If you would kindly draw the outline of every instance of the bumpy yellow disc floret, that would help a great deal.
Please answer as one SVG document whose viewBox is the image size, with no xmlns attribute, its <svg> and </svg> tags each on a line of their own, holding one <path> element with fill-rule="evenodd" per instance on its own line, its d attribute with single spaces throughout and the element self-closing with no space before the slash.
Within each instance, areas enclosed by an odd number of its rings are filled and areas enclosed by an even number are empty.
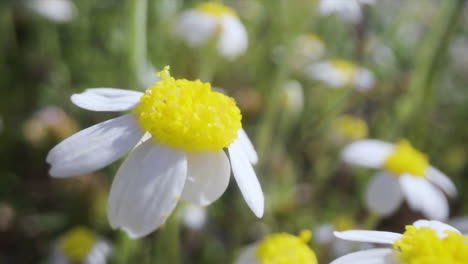
<svg viewBox="0 0 468 264">
<path fill-rule="evenodd" d="M 147 90 L 141 98 L 139 107 L 134 110 L 142 127 L 151 134 L 156 141 L 176 148 L 181 148 L 187 151 L 218 151 L 230 145 L 237 137 L 237 132 L 241 127 L 241 114 L 233 99 L 219 92 L 212 91 L 209 83 L 203 83 L 199 81 L 190 81 L 183 79 L 176 80 L 170 76 L 169 67 L 165 67 L 158 75 L 163 79 Z"/>
<path fill-rule="evenodd" d="M 59 246 L 63 254 L 68 257 L 71 261 L 79 263 L 83 262 L 94 246 L 97 240 L 96 235 L 90 230 L 84 227 L 78 227 L 65 234 L 62 239 Z"/>
<path fill-rule="evenodd" d="M 200 4 L 195 8 L 198 10 L 203 12 L 214 16 L 218 18 L 222 17 L 224 15 L 228 15 L 237 16 L 236 11 L 231 8 L 216 2 L 205 2 Z"/>
<path fill-rule="evenodd" d="M 413 226 L 407 226 L 402 238 L 394 243 L 394 248 L 399 251 L 398 256 L 402 263 L 411 264 L 464 264 L 468 263 L 468 237 L 460 235 L 459 233 L 452 231 L 446 231 L 447 236 L 443 238 L 438 238 L 436 231 L 428 227 L 423 227 L 419 229 Z"/>
<path fill-rule="evenodd" d="M 399 175 L 404 173 L 408 173 L 415 176 L 425 177 L 425 172 L 428 166 L 429 166 L 428 159 L 425 155 L 413 148 L 410 143 L 406 140 L 400 140 L 396 146 L 392 154 L 386 159 L 384 164 L 384 168 L 396 175 Z"/>
<path fill-rule="evenodd" d="M 256 251 L 256 255 L 260 264 L 317 264 L 317 260 L 314 252 L 309 247 L 307 244 L 311 237 L 310 231 L 305 230 L 298 236 L 299 237 L 285 233 L 280 233 L 271 235 L 265 238 L 259 245 Z"/>
</svg>

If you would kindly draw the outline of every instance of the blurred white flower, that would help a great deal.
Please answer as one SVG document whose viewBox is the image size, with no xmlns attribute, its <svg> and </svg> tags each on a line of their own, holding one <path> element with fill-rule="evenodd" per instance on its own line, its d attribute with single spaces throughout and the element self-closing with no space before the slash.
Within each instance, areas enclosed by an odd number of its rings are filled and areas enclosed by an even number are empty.
<svg viewBox="0 0 468 264">
<path fill-rule="evenodd" d="M 337 135 L 339 139 L 346 141 L 350 141 L 362 139 L 368 137 L 368 126 L 365 120 L 362 119 L 357 116 L 346 114 L 344 114 L 337 117 L 334 121 L 334 131 Z"/>
<path fill-rule="evenodd" d="M 332 88 L 341 88 L 353 86 L 356 90 L 365 91 L 373 87 L 375 80 L 373 73 L 366 69 L 358 66 L 349 61 L 339 60 L 332 60 L 330 61 L 324 61 L 315 63 L 305 67 L 304 72 L 307 77 L 314 80 L 318 80 L 323 82 Z"/>
<path fill-rule="evenodd" d="M 292 235 L 285 233 L 276 233 L 268 236 L 261 241 L 248 246 L 242 250 L 240 255 L 235 264 L 261 264 L 265 263 L 304 264 L 317 264 L 317 259 L 315 253 L 307 244 L 311 237 L 310 231 L 304 230 L 297 236 Z"/>
<path fill-rule="evenodd" d="M 384 216 L 390 215 L 398 209 L 404 198 L 406 199 L 411 209 L 422 212 L 426 216 L 431 219 L 440 220 L 447 219 L 449 212 L 449 208 L 447 200 L 440 188 L 448 195 L 453 198 L 457 193 L 455 186 L 447 176 L 429 164 L 427 157 L 412 147 L 408 141 L 402 140 L 397 144 L 392 144 L 378 140 L 366 139 L 357 141 L 346 146 L 342 153 L 342 157 L 345 162 L 366 167 L 383 169 L 384 171 L 379 172 L 374 176 L 369 185 L 366 196 L 367 206 L 372 210 Z"/>
<path fill-rule="evenodd" d="M 92 264 L 103 264 L 107 263 L 107 259 L 111 256 L 113 249 L 110 243 L 99 237 L 90 229 L 83 227 L 76 227 L 68 232 L 63 236 L 59 240 L 53 247 L 50 262 L 52 264 L 71 264 L 75 263 Z"/>
<path fill-rule="evenodd" d="M 353 23 L 358 23 L 362 19 L 362 15 L 361 4 L 374 4 L 376 0 L 321 0 L 319 6 L 319 12 L 323 15 L 327 15 L 336 14 L 346 22 Z"/>
<path fill-rule="evenodd" d="M 205 207 L 189 204 L 182 208 L 181 213 L 182 224 L 186 227 L 193 230 L 201 230 L 205 225 L 207 220 L 207 216 L 206 209 Z"/>
<path fill-rule="evenodd" d="M 468 237 L 464 237 L 458 230 L 451 226 L 437 221 L 419 220 L 412 225 L 406 226 L 406 231 L 402 234 L 390 232 L 359 230 L 352 230 L 340 232 L 335 232 L 335 236 L 341 239 L 352 241 L 385 244 L 392 245 L 392 248 L 379 248 L 360 251 L 346 255 L 335 260 L 331 264 L 369 263 L 390 264 L 440 263 L 461 264 L 468 263 Z"/>
<path fill-rule="evenodd" d="M 67 22 L 71 20 L 75 16 L 77 11 L 74 3 L 70 0 L 30 0 L 25 4 L 31 9 L 40 15 L 52 21 L 60 23 Z"/>
<path fill-rule="evenodd" d="M 175 33 L 182 39 L 186 41 L 189 46 L 197 47 L 205 44 L 216 37 L 216 44 L 219 54 L 228 59 L 232 60 L 243 54 L 246 50 L 248 45 L 248 38 L 247 31 L 234 10 L 219 3 L 213 2 L 205 2 L 198 5 L 195 9 L 191 9 L 182 13 L 179 17 L 175 29 Z"/>
<path fill-rule="evenodd" d="M 286 81 L 282 88 L 282 94 L 283 104 L 284 108 L 294 114 L 302 111 L 304 103 L 304 99 L 303 90 L 301 83 L 296 80 L 289 80 L 287 81 Z"/>
<path fill-rule="evenodd" d="M 108 111 L 115 112 L 132 110 L 131 113 L 94 125 L 71 136 L 53 148 L 47 156 L 47 162 L 52 165 L 49 174 L 55 177 L 68 177 L 88 173 L 104 167 L 131 152 L 127 159 L 122 163 L 113 181 L 108 201 L 108 218 L 112 228 L 121 228 L 132 238 L 137 238 L 147 235 L 163 224 L 175 208 L 180 199 L 202 206 L 206 206 L 217 200 L 226 190 L 230 179 L 231 169 L 247 204 L 258 217 L 262 217 L 264 209 L 264 200 L 262 191 L 253 167 L 258 158 L 254 148 L 242 127 L 240 111 L 232 98 L 211 90 L 210 84 L 182 79 L 175 79 L 169 75 L 169 66 L 159 73 L 162 80 L 143 92 L 109 88 L 88 89 L 84 93 L 71 95 L 72 102 L 82 108 L 94 111 Z M 228 158 L 224 149 L 230 153 Z"/>
<path fill-rule="evenodd" d="M 292 55 L 292 66 L 294 70 L 299 70 L 304 68 L 304 66 L 309 64 L 323 57 L 326 51 L 326 48 L 321 38 L 314 34 L 304 34 L 297 37 L 294 43 L 294 47 Z"/>
</svg>

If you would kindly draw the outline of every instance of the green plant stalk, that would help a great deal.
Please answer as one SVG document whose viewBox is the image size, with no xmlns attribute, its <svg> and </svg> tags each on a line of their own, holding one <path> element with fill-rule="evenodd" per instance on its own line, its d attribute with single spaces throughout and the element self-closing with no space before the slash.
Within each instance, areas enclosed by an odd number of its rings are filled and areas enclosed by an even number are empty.
<svg viewBox="0 0 468 264">
<path fill-rule="evenodd" d="M 447 48 L 450 42 L 461 17 L 465 0 L 454 0 L 450 1 L 444 1 L 438 18 L 434 24 L 434 29 L 427 37 L 427 39 L 422 41 L 422 47 L 416 61 L 413 77 L 410 83 L 407 95 L 397 102 L 397 112 L 402 126 L 412 128 L 411 138 L 414 140 L 422 140 L 423 130 L 427 128 L 428 112 L 436 102 L 434 95 L 436 90 L 434 86 L 439 75 L 443 61 L 447 53 Z"/>
<path fill-rule="evenodd" d="M 147 0 L 130 0 L 129 15 L 129 66 L 131 74 L 130 79 L 130 83 L 135 87 L 139 86 L 138 81 L 138 74 L 141 68 L 146 66 L 146 55 L 147 41 L 146 37 L 147 29 L 147 10 L 148 4 Z"/>
</svg>

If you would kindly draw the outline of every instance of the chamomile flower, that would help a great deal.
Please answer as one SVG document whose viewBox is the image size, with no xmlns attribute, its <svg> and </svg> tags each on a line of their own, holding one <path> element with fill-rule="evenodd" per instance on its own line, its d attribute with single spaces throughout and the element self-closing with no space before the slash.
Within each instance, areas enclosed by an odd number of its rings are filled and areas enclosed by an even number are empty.
<svg viewBox="0 0 468 264">
<path fill-rule="evenodd" d="M 241 55 L 246 51 L 248 44 L 248 37 L 246 29 L 238 17 L 235 10 L 216 2 L 203 2 L 193 9 L 183 12 L 179 17 L 175 29 L 176 34 L 182 39 L 186 41 L 189 46 L 196 47 L 201 46 L 216 38 L 216 46 L 219 54 L 228 59 L 234 59 Z"/>
<path fill-rule="evenodd" d="M 373 73 L 362 67 L 360 67 L 349 61 L 341 60 L 331 60 L 329 61 L 323 61 L 312 64 L 305 67 L 304 72 L 309 79 L 321 81 L 323 82 L 331 88 L 338 88 L 353 87 L 357 90 L 363 91 L 368 90 L 373 87 L 375 80 Z"/>
<path fill-rule="evenodd" d="M 69 264 L 73 263 L 96 264 L 103 264 L 107 263 L 107 258 L 111 255 L 113 250 L 111 245 L 106 241 L 99 237 L 90 229 L 83 227 L 76 227 L 68 232 L 59 239 L 58 243 L 54 246 L 51 258 L 49 263 L 56 264 Z"/>
<path fill-rule="evenodd" d="M 353 115 L 345 114 L 336 118 L 334 125 L 335 130 L 338 137 L 345 140 L 352 141 L 362 139 L 368 136 L 368 126 L 365 120 Z"/>
<path fill-rule="evenodd" d="M 34 11 L 38 14 L 54 22 L 61 23 L 67 22 L 71 20 L 75 16 L 76 12 L 76 8 L 73 2 L 69 0 L 29 0 L 26 4 L 30 9 Z"/>
<path fill-rule="evenodd" d="M 427 157 L 412 147 L 410 143 L 406 140 L 401 140 L 396 145 L 378 140 L 366 139 L 349 144 L 343 151 L 342 156 L 343 160 L 348 163 L 372 168 L 380 168 L 384 170 L 379 172 L 374 176 L 369 185 L 366 196 L 367 206 L 372 210 L 384 216 L 390 215 L 396 211 L 405 198 L 410 206 L 413 210 L 419 211 L 429 218 L 437 220 L 446 219 L 449 213 L 449 209 L 447 200 L 442 191 L 452 197 L 456 196 L 457 191 L 454 185 L 448 177 L 437 169 L 430 165 Z"/>
<path fill-rule="evenodd" d="M 137 238 L 148 234 L 163 224 L 181 199 L 200 206 L 206 206 L 218 199 L 225 191 L 229 182 L 231 170 L 248 205 L 259 218 L 263 215 L 264 201 L 262 190 L 252 166 L 257 160 L 257 155 L 241 124 L 241 114 L 233 99 L 221 93 L 212 91 L 209 83 L 171 78 L 168 66 L 158 74 L 162 79 L 144 93 L 119 89 L 105 88 L 89 89 L 80 94 L 76 94 L 71 97 L 72 102 L 85 109 L 96 111 L 121 111 L 132 110 L 131 113 L 97 124 L 75 134 L 52 149 L 47 156 L 47 162 L 51 164 L 50 174 L 55 177 L 65 177 L 84 174 L 104 167 L 131 152 L 120 168 L 112 184 L 108 205 L 108 217 L 112 227 L 124 229 L 131 238 Z M 229 153 L 229 160 L 224 151 L 225 147 Z"/>
<path fill-rule="evenodd" d="M 298 236 L 291 235 L 286 233 L 276 233 L 268 236 L 260 242 L 249 246 L 244 249 L 235 264 L 317 264 L 316 256 L 314 252 L 307 244 L 311 237 L 310 231 L 303 230 Z"/>
<path fill-rule="evenodd" d="M 376 0 L 321 0 L 318 8 L 321 15 L 328 15 L 335 14 L 346 22 L 351 23 L 358 23 L 362 19 L 362 15 L 361 4 L 374 4 Z"/>
<path fill-rule="evenodd" d="M 464 236 L 456 229 L 449 225 L 437 221 L 419 220 L 412 225 L 406 226 L 406 231 L 402 234 L 390 232 L 356 230 L 352 230 L 341 232 L 335 232 L 336 237 L 347 240 L 363 242 L 387 244 L 392 245 L 393 249 L 387 248 L 380 248 L 360 251 L 346 255 L 333 261 L 332 264 L 371 263 L 394 264 L 428 264 L 435 263 L 440 264 L 444 263 L 457 264 L 461 264 L 468 263 L 468 237 Z"/>
</svg>

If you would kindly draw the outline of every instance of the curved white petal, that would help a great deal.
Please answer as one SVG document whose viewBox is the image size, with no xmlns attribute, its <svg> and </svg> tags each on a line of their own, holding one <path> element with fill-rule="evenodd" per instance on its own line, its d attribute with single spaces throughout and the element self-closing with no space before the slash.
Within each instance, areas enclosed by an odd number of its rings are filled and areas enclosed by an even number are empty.
<svg viewBox="0 0 468 264">
<path fill-rule="evenodd" d="M 258 244 L 252 244 L 242 249 L 241 253 L 237 260 L 236 260 L 235 264 L 260 264 L 260 263 L 257 258 L 256 253 L 256 249 L 257 251 Z"/>
<path fill-rule="evenodd" d="M 130 110 L 136 107 L 139 103 L 140 98 L 143 94 L 143 93 L 135 91 L 121 89 L 109 88 L 92 88 L 86 90 L 82 93 L 78 94 L 73 94 L 71 97 L 71 101 L 76 105 L 82 108 L 93 111 L 125 111 Z"/>
<path fill-rule="evenodd" d="M 424 178 L 410 175 L 408 174 L 404 174 L 400 176 L 400 184 L 410 207 L 414 210 L 421 211 L 424 215 L 430 219 L 437 220 L 443 220 L 447 218 L 449 213 L 449 209 L 447 200 L 442 192 L 431 184 L 431 183 Z"/>
<path fill-rule="evenodd" d="M 443 238 L 447 236 L 448 235 L 444 232 L 447 231 L 452 231 L 457 233 L 460 234 L 460 231 L 453 227 L 447 224 L 443 223 L 439 221 L 431 220 L 419 220 L 413 223 L 413 224 L 416 228 L 420 229 L 422 227 L 428 227 L 436 231 L 439 238 Z"/>
<path fill-rule="evenodd" d="M 187 178 L 182 195 L 182 199 L 191 203 L 201 206 L 206 206 L 217 200 L 226 190 L 229 183 L 231 170 L 229 161 L 223 150 L 216 152 L 199 152 L 187 153 L 188 169 L 187 174 Z"/>
<path fill-rule="evenodd" d="M 342 152 L 342 159 L 346 162 L 352 164 L 373 168 L 378 168 L 382 167 L 384 163 L 386 158 L 390 155 L 394 147 L 393 144 L 388 143 L 378 140 L 368 139 L 356 141 L 348 145 Z"/>
<path fill-rule="evenodd" d="M 217 27 L 217 23 L 215 18 L 202 12 L 195 10 L 189 10 L 182 13 L 179 17 L 177 23 L 175 27 L 175 32 L 177 36 L 186 41 L 189 46 L 199 46 L 205 43 L 212 38 L 215 32 Z"/>
<path fill-rule="evenodd" d="M 123 116 L 102 122 L 78 132 L 60 143 L 49 152 L 46 161 L 51 164 L 50 175 L 56 177 L 61 177 L 74 176 L 90 172 L 104 167 L 120 158 L 130 151 L 142 136 L 144 132 L 139 127 L 133 114 L 128 114 Z"/>
<path fill-rule="evenodd" d="M 373 249 L 360 251 L 346 255 L 337 259 L 329 264 L 397 264 L 398 262 L 394 260 L 393 253 L 394 255 L 394 250 L 390 249 L 384 249 Z"/>
<path fill-rule="evenodd" d="M 383 216 L 388 216 L 394 213 L 399 207 L 403 199 L 403 194 L 397 178 L 394 176 L 386 172 L 379 172 L 374 176 L 369 185 L 366 194 L 366 201 L 367 205 L 371 210 L 376 212 Z"/>
<path fill-rule="evenodd" d="M 252 143 L 246 133 L 244 129 L 239 129 L 238 132 L 238 138 L 241 143 L 246 154 L 250 162 L 254 165 L 258 162 L 258 156 Z"/>
<path fill-rule="evenodd" d="M 455 186 L 451 180 L 443 173 L 437 169 L 431 166 L 429 166 L 426 172 L 427 178 L 433 183 L 444 191 L 445 193 L 451 197 L 455 197 L 457 195 L 457 191 Z"/>
<path fill-rule="evenodd" d="M 239 56 L 243 54 L 246 50 L 248 45 L 248 37 L 247 32 L 244 26 L 240 20 L 236 17 L 231 15 L 224 15 L 221 21 L 221 25 L 222 29 L 218 41 L 217 48 L 221 55 L 228 59 L 234 59 Z"/>
<path fill-rule="evenodd" d="M 163 224 L 176 206 L 182 192 L 186 178 L 187 172 L 187 161 L 184 152 L 161 145 L 160 145 L 150 139 L 135 149 L 119 169 L 115 178 L 112 184 L 108 202 L 108 218 L 113 228 L 121 228 L 126 231 L 130 238 L 135 238 L 145 236 Z"/>
<path fill-rule="evenodd" d="M 55 22 L 59 22 L 60 23 L 69 21 L 75 16 L 77 12 L 76 7 L 72 1 L 68 0 L 32 0 L 26 2 L 27 6 L 39 14 Z"/>
<path fill-rule="evenodd" d="M 259 182 L 251 164 L 246 156 L 242 147 L 242 144 L 237 138 L 234 143 L 230 145 L 228 149 L 230 156 L 231 164 L 233 172 L 234 177 L 238 185 L 243 196 L 248 205 L 257 217 L 262 217 L 264 210 L 264 198 L 262 190 Z"/>
<path fill-rule="evenodd" d="M 353 241 L 363 242 L 376 243 L 393 244 L 394 242 L 402 237 L 402 235 L 398 233 L 379 231 L 357 230 L 351 230 L 339 232 L 335 231 L 334 234 L 337 237 L 341 239 Z"/>
</svg>

